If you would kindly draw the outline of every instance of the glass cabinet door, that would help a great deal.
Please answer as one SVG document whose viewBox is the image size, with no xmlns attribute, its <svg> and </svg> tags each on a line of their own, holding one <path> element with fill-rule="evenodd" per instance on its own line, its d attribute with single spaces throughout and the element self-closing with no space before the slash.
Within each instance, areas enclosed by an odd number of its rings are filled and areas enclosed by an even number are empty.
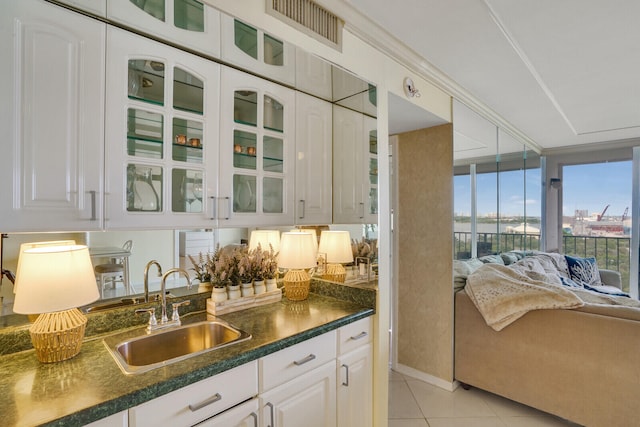
<svg viewBox="0 0 640 427">
<path fill-rule="evenodd" d="M 250 224 L 255 222 L 256 216 L 274 216 L 266 222 L 275 223 L 291 224 L 293 215 L 291 207 L 293 179 L 289 174 L 293 172 L 293 167 L 290 163 L 293 155 L 294 92 L 286 88 L 229 68 L 223 68 L 223 79 L 222 140 L 231 142 L 221 145 L 221 196 L 228 196 L 230 200 L 227 214 L 224 202 L 220 201 L 221 216 L 228 219 L 233 224 Z"/>
<path fill-rule="evenodd" d="M 372 215 L 377 215 L 378 211 L 378 159 L 377 136 L 377 130 L 370 130 L 368 137 L 368 157 L 369 161 L 368 168 L 369 201 L 368 206 L 368 213 Z"/>
<path fill-rule="evenodd" d="M 143 31 L 161 39 L 187 47 L 196 51 L 211 55 L 220 58 L 220 11 L 206 4 L 201 0 L 107 0 L 107 17 L 115 21 Z"/>
<path fill-rule="evenodd" d="M 107 146 L 108 170 L 115 175 L 119 165 L 125 164 L 124 181 L 117 176 L 109 176 L 111 221 L 112 227 L 157 226 L 197 225 L 201 222 L 211 226 L 212 206 L 206 201 L 214 195 L 217 165 L 208 169 L 205 163 L 217 162 L 216 154 L 218 147 L 218 111 L 219 65 L 114 28 L 109 28 L 108 45 Z M 125 212 L 135 216 L 145 214 L 140 224 L 133 220 L 119 222 L 117 197 L 121 193 Z M 123 105 L 126 110 L 126 138 L 122 138 L 118 117 Z M 120 88 L 124 89 L 126 96 L 119 98 Z"/>
<path fill-rule="evenodd" d="M 295 46 L 278 39 L 253 26 L 239 20 L 229 15 L 221 14 L 222 38 L 222 59 L 263 76 L 271 78 L 283 83 L 295 85 Z"/>
</svg>

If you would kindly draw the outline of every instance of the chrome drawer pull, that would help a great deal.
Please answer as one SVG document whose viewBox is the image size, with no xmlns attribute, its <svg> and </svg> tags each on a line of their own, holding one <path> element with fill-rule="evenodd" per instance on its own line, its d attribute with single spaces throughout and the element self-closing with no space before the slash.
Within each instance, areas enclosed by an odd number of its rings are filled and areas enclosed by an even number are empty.
<svg viewBox="0 0 640 427">
<path fill-rule="evenodd" d="M 297 366 L 299 366 L 307 363 L 315 359 L 317 357 L 313 354 L 310 354 L 304 358 L 300 360 L 292 362 Z"/>
<path fill-rule="evenodd" d="M 272 403 L 269 402 L 265 404 L 270 408 L 270 424 L 266 427 L 275 427 L 274 420 L 274 407 Z"/>
<path fill-rule="evenodd" d="M 258 427 L 258 417 L 256 413 L 254 412 L 253 412 L 248 416 L 251 416 L 254 420 L 254 427 Z"/>
<path fill-rule="evenodd" d="M 345 364 L 343 364 L 342 367 L 344 367 L 346 372 L 346 378 L 345 376 L 346 381 L 342 382 L 342 385 L 348 387 L 349 385 L 349 366 Z"/>
<path fill-rule="evenodd" d="M 350 339 L 353 340 L 358 340 L 363 338 L 367 336 L 368 334 L 368 333 L 363 331 L 359 334 L 355 336 L 351 336 Z"/>
<path fill-rule="evenodd" d="M 201 402 L 194 404 L 189 404 L 189 409 L 193 412 L 194 412 L 216 402 L 220 401 L 223 397 L 218 393 L 216 393 L 216 394 L 209 398 Z"/>
</svg>

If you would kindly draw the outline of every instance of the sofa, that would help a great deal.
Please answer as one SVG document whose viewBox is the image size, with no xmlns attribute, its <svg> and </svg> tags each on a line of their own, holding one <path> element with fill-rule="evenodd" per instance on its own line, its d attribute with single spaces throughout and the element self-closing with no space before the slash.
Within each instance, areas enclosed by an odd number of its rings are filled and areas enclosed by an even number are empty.
<svg viewBox="0 0 640 427">
<path fill-rule="evenodd" d="M 586 304 L 578 308 L 531 310 L 499 331 L 489 326 L 462 285 L 455 296 L 455 379 L 465 386 L 473 386 L 555 415 L 581 425 L 602 427 L 640 425 L 640 415 L 637 410 L 637 402 L 640 397 L 640 308 L 599 304 Z M 617 272 L 599 270 L 599 275 L 604 285 L 620 287 L 620 278 Z"/>
</svg>

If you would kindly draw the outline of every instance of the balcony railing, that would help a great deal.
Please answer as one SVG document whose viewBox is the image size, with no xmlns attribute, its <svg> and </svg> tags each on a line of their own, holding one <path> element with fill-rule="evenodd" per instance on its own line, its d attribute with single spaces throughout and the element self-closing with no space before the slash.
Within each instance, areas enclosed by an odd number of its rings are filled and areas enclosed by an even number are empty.
<svg viewBox="0 0 640 427">
<path fill-rule="evenodd" d="M 601 237 L 564 235 L 563 240 L 563 253 L 580 257 L 595 257 L 599 268 L 614 270 L 620 272 L 622 278 L 623 290 L 629 291 L 630 251 L 630 237 Z M 539 236 L 510 233 L 478 233 L 478 257 L 514 250 L 539 250 Z M 470 257 L 471 251 L 471 232 L 454 232 L 454 253 L 455 259 L 465 259 Z"/>
</svg>

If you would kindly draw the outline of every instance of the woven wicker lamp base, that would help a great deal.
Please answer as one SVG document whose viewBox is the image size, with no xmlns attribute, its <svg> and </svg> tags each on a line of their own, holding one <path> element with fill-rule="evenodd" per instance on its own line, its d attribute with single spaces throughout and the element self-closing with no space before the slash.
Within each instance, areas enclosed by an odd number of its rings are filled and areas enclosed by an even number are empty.
<svg viewBox="0 0 640 427">
<path fill-rule="evenodd" d="M 39 361 L 45 363 L 52 363 L 72 358 L 79 353 L 84 335 L 87 319 L 76 307 L 72 309 L 58 312 L 41 314 L 29 329 L 33 345 L 36 351 L 36 355 Z"/>
<path fill-rule="evenodd" d="M 301 301 L 308 298 L 311 278 L 306 270 L 289 270 L 285 275 L 283 279 L 285 294 L 286 298 L 292 301 Z"/>
<path fill-rule="evenodd" d="M 341 283 L 344 283 L 346 279 L 346 270 L 342 264 L 327 264 L 325 272 L 321 277 L 325 280 Z"/>
</svg>

